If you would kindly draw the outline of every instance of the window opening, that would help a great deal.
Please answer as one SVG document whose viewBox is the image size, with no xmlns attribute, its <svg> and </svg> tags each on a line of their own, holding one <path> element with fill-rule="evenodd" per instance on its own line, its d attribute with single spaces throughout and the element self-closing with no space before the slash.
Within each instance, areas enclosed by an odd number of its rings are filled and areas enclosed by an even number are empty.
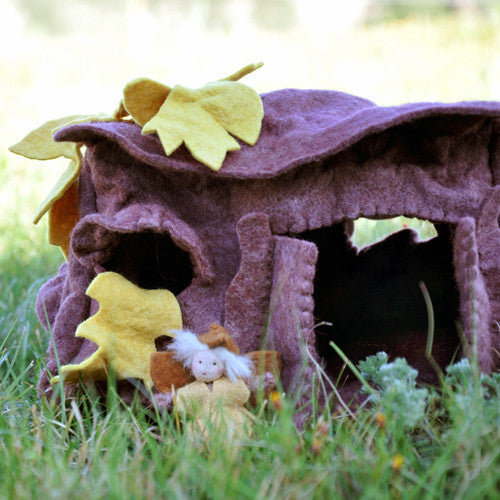
<svg viewBox="0 0 500 500">
<path fill-rule="evenodd" d="M 120 241 L 115 248 L 112 257 L 103 265 L 106 270 L 118 272 L 126 278 L 142 288 L 151 289 L 164 288 L 177 295 L 190 285 L 194 275 L 190 255 L 185 251 L 179 248 L 167 234 L 158 234 L 150 232 L 136 233 L 121 236 Z"/>
<path fill-rule="evenodd" d="M 362 249 L 374 243 L 381 241 L 391 234 L 406 228 L 414 229 L 419 236 L 419 241 L 425 241 L 434 238 L 437 234 L 435 227 L 430 221 L 401 216 L 393 218 L 378 220 L 374 219 L 360 218 L 354 221 L 354 231 L 351 237 L 351 241 L 358 249 Z"/>
</svg>

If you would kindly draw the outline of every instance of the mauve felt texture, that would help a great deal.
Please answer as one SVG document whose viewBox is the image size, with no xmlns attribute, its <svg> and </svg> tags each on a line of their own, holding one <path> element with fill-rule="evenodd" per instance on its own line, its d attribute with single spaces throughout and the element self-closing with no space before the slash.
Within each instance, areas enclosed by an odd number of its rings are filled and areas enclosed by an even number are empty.
<svg viewBox="0 0 500 500">
<path fill-rule="evenodd" d="M 97 308 L 83 292 L 96 274 L 111 269 L 144 288 L 169 288 L 180 302 L 185 327 L 200 334 L 214 322 L 226 326 L 243 353 L 260 348 L 275 348 L 281 353 L 284 387 L 307 403 L 317 360 L 334 376 L 338 367 L 337 357 L 327 343 L 332 338 L 355 358 L 386 348 L 391 355 L 404 355 L 422 370 L 423 381 L 433 378 L 422 360 L 426 334 L 425 306 L 417 281 L 425 281 L 436 309 L 436 356 L 444 367 L 459 343 L 454 320 L 461 321 L 470 344 L 476 332 L 481 369 L 490 370 L 496 361 L 493 349 L 500 346 L 495 322 L 499 317 L 499 228 L 500 102 L 470 102 L 454 104 L 422 103 L 382 108 L 367 100 L 337 92 L 289 89 L 262 95 L 265 113 L 261 135 L 255 147 L 242 144 L 241 151 L 229 153 L 220 171 L 216 173 L 192 159 L 184 147 L 167 158 L 156 135 L 141 135 L 141 127 L 129 122 L 80 123 L 58 131 L 55 139 L 82 142 L 88 146 L 80 179 L 80 221 L 73 230 L 68 264 L 40 290 L 37 309 L 43 323 L 45 306 L 62 363 L 84 360 L 95 348 L 89 341 L 74 338 L 75 327 Z M 404 231 L 360 252 L 352 246 L 343 224 L 361 217 L 386 218 L 402 215 L 435 221 L 439 237 L 420 244 L 411 231 Z M 360 331 L 340 328 L 347 320 L 338 306 L 343 300 Z M 331 331 L 313 326 L 331 315 L 335 322 Z M 49 386 L 44 373 L 38 386 L 42 393 Z M 49 355 L 49 371 L 56 371 L 53 351 Z M 383 311 L 370 309 L 375 301 Z"/>
<path fill-rule="evenodd" d="M 267 315 L 262 313 L 269 310 L 270 304 L 271 282 L 269 278 L 272 274 L 273 264 L 273 242 L 268 217 L 262 214 L 249 214 L 241 219 L 237 225 L 237 229 L 241 251 L 241 259 L 239 268 L 226 293 L 225 325 L 228 332 L 244 352 L 248 352 L 259 349 L 262 336 L 265 332 Z"/>
</svg>

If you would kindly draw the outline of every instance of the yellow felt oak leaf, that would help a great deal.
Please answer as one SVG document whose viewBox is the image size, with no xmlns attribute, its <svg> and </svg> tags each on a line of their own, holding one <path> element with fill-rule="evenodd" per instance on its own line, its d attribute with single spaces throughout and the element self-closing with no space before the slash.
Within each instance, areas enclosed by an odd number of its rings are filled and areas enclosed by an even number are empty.
<svg viewBox="0 0 500 500">
<path fill-rule="evenodd" d="M 150 373 L 150 362 L 151 354 L 156 352 L 155 339 L 163 335 L 174 336 L 169 330 L 182 328 L 182 319 L 179 305 L 174 295 L 169 290 L 146 290 L 138 287 L 117 273 L 105 272 L 97 276 L 88 287 L 87 294 L 99 303 L 100 309 L 96 314 L 79 325 L 75 335 L 89 339 L 99 345 L 96 352 L 79 364 L 69 364 L 61 367 L 60 374 L 65 382 L 100 380 L 106 379 L 108 372 L 112 370 L 118 379 L 134 378 L 141 379 L 149 389 L 153 384 Z M 60 379 L 54 376 L 53 384 Z"/>
<path fill-rule="evenodd" d="M 133 80 L 126 85 L 123 91 L 123 98 L 118 109 L 114 115 L 118 119 L 123 118 L 128 115 L 132 117 L 134 121 L 142 127 L 156 115 L 172 90 L 172 88 L 157 81 L 142 77 Z M 233 74 L 225 78 L 220 81 L 236 81 L 259 68 L 264 64 L 260 62 L 250 64 L 239 70 Z"/>
<path fill-rule="evenodd" d="M 263 106 L 259 95 L 251 88 L 236 81 L 261 66 L 262 62 L 249 65 L 222 80 L 210 83 L 199 89 L 190 89 L 179 84 L 172 88 L 155 81 L 143 78 L 132 81 L 124 89 L 123 106 L 136 122 L 143 127 L 142 134 L 157 133 L 167 156 L 171 154 L 184 143 L 193 156 L 202 163 L 215 170 L 220 169 L 227 152 L 239 150 L 240 146 L 233 136 L 251 145 L 255 144 L 260 133 L 263 114 Z"/>
<path fill-rule="evenodd" d="M 220 169 L 227 152 L 241 149 L 239 145 L 230 133 L 251 145 L 255 144 L 260 132 L 263 109 L 260 98 L 254 90 L 238 82 L 220 81 L 208 84 L 200 89 L 192 90 L 178 84 L 174 87 L 156 115 L 144 125 L 143 130 L 145 134 L 154 132 L 158 134 L 166 154 L 169 155 L 184 143 L 194 157 L 204 164 L 215 170 Z"/>
</svg>

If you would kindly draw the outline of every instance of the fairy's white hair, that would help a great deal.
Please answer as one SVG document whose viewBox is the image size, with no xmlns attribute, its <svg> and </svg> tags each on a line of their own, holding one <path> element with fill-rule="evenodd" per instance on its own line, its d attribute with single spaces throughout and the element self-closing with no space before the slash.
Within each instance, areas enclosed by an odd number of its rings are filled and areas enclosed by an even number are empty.
<svg viewBox="0 0 500 500">
<path fill-rule="evenodd" d="M 174 352 L 176 359 L 184 364 L 184 366 L 190 368 L 194 355 L 199 352 L 209 350 L 209 347 L 198 340 L 197 336 L 192 332 L 185 330 L 170 330 L 175 335 L 174 340 L 168 345 L 168 349 Z"/>
<path fill-rule="evenodd" d="M 205 344 L 199 341 L 195 334 L 186 330 L 170 330 L 176 335 L 173 341 L 168 345 L 168 350 L 173 351 L 177 360 L 183 363 L 186 368 L 190 368 L 194 357 L 196 353 L 207 351 L 211 351 L 223 363 L 224 367 L 225 373 L 231 381 L 235 382 L 237 378 L 245 378 L 251 376 L 251 360 L 247 357 L 235 354 L 223 347 L 216 347 L 211 349 Z"/>
</svg>

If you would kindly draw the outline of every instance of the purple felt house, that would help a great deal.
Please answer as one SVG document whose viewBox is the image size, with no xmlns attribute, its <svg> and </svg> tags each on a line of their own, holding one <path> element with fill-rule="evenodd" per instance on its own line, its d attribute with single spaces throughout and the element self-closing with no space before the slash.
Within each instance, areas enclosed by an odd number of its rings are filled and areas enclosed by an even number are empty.
<svg viewBox="0 0 500 500">
<path fill-rule="evenodd" d="M 57 276 L 41 287 L 37 307 L 42 322 L 50 321 L 61 364 L 83 361 L 97 348 L 91 341 L 73 336 L 78 325 L 96 311 L 97 306 L 84 292 L 97 273 L 114 270 L 143 288 L 168 288 L 178 297 L 185 327 L 202 334 L 214 321 L 225 326 L 243 352 L 271 346 L 282 354 L 284 388 L 292 392 L 300 382 L 305 399 L 318 362 L 334 377 L 343 364 L 328 343 L 333 339 L 354 362 L 383 349 L 393 356 L 405 356 L 420 372 L 423 381 L 432 381 L 435 375 L 424 355 L 429 317 L 419 283 L 423 281 L 431 299 L 435 318 L 434 356 L 443 367 L 462 352 L 459 330 L 471 346 L 476 345 L 480 367 L 487 372 L 498 362 L 500 305 L 500 102 L 467 102 L 455 104 L 421 103 L 385 108 L 360 98 L 333 91 L 280 90 L 262 96 L 265 114 L 258 144 L 229 154 L 218 173 L 195 161 L 183 147 L 167 158 L 156 135 L 142 135 L 140 126 L 124 121 L 74 124 L 58 131 L 55 139 L 85 143 L 87 147 L 80 179 L 80 220 L 72 232 L 70 255 Z M 383 219 L 401 215 L 433 221 L 438 236 L 420 243 L 414 232 L 407 228 L 360 252 L 351 243 L 352 222 L 361 217 Z M 50 386 L 45 372 L 38 387 L 42 393 Z M 56 360 L 51 352 L 47 370 L 57 372 Z"/>
</svg>

